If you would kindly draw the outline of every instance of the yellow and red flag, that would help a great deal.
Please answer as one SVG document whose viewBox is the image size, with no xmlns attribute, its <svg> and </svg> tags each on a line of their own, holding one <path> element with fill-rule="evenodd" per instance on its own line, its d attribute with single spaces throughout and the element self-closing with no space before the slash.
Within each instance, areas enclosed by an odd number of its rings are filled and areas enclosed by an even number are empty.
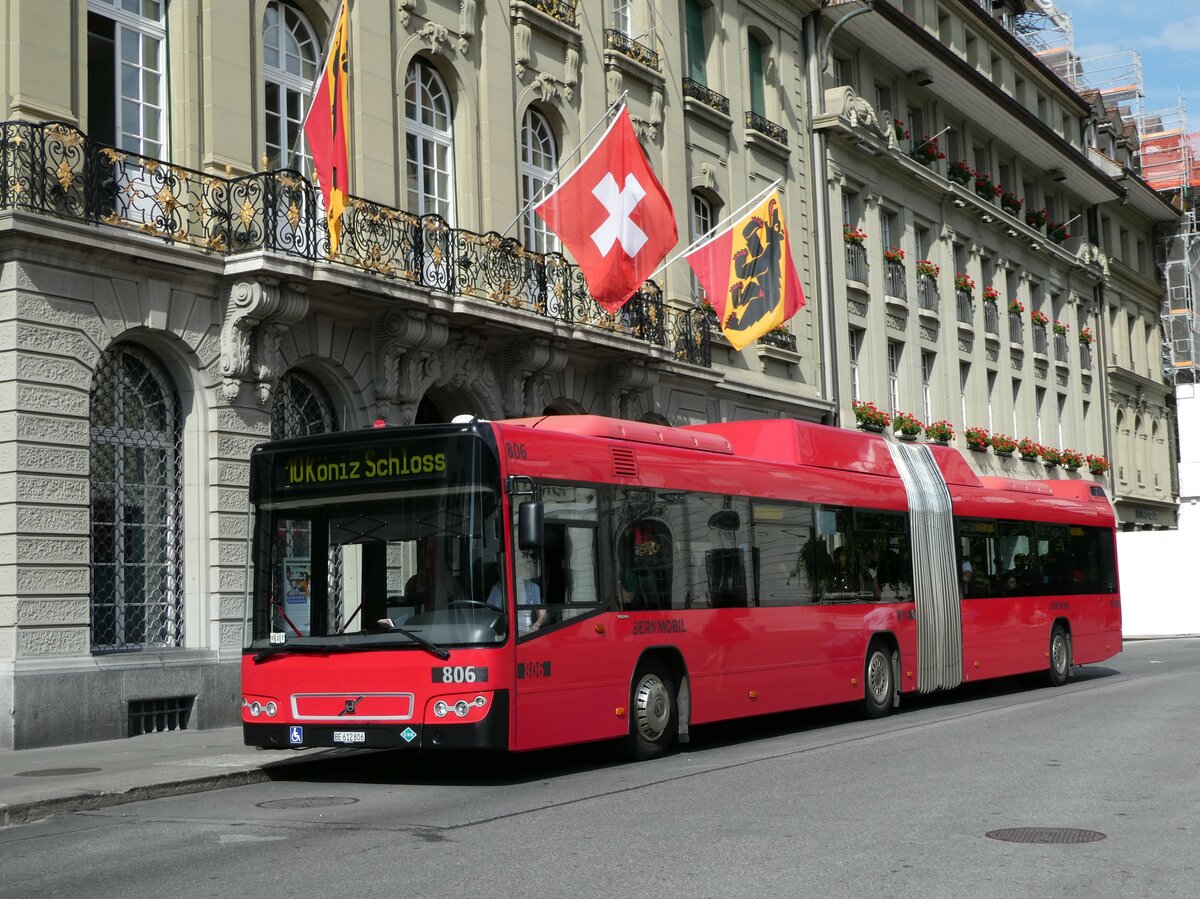
<svg viewBox="0 0 1200 899">
<path fill-rule="evenodd" d="M 330 253 L 336 253 L 340 242 L 341 218 L 347 204 L 349 167 L 348 162 L 348 89 L 349 71 L 348 48 L 348 0 L 342 0 L 337 17 L 333 37 L 304 124 L 304 130 L 323 196 L 330 238 Z"/>
<path fill-rule="evenodd" d="M 792 258 L 790 238 L 783 220 L 781 200 L 777 191 L 773 191 L 745 216 L 689 253 L 686 257 L 715 312 L 724 334 L 734 348 L 739 350 L 769 331 L 787 322 L 804 304 L 804 295 Z"/>
</svg>

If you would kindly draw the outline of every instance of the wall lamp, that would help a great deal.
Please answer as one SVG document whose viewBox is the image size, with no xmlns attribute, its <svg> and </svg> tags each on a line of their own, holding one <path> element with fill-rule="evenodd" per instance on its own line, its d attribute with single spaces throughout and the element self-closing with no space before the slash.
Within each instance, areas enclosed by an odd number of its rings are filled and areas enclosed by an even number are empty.
<svg viewBox="0 0 1200 899">
<path fill-rule="evenodd" d="M 927 71 L 918 69 L 909 73 L 909 79 L 914 83 L 919 86 L 925 87 L 933 83 L 933 78 Z"/>
<path fill-rule="evenodd" d="M 1052 169 L 1047 172 L 1047 174 L 1054 182 L 1064 182 L 1067 178 L 1066 173 L 1060 169 Z"/>
</svg>

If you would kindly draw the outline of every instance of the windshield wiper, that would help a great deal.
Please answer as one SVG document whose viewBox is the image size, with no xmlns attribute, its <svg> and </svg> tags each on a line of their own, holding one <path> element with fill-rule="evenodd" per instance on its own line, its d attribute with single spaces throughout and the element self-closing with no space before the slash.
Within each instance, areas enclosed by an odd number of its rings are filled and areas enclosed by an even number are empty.
<svg viewBox="0 0 1200 899">
<path fill-rule="evenodd" d="M 335 653 L 355 651 L 356 647 L 343 645 L 317 644 L 280 644 L 266 647 L 257 652 L 253 658 L 255 662 L 261 662 L 284 654 L 295 653 Z"/>
<path fill-rule="evenodd" d="M 409 638 L 415 643 L 441 660 L 446 660 L 450 658 L 450 652 L 410 630 L 392 623 L 391 619 L 385 618 L 379 620 L 378 625 L 388 630 L 397 632 Z"/>
</svg>

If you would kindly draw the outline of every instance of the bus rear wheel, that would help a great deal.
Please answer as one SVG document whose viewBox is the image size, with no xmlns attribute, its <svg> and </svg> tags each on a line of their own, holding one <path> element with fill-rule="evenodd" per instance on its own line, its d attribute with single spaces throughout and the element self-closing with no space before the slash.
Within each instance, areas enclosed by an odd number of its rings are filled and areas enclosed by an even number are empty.
<svg viewBox="0 0 1200 899">
<path fill-rule="evenodd" d="M 893 711 L 895 704 L 895 686 L 892 653 L 889 647 L 880 641 L 872 644 L 868 651 L 864 668 L 864 708 L 868 718 L 878 718 L 885 717 Z"/>
<path fill-rule="evenodd" d="M 673 743 L 677 729 L 677 697 L 673 680 L 664 665 L 656 659 L 649 659 L 640 664 L 633 680 L 630 704 L 631 719 L 628 746 L 629 755 L 638 760 L 647 760 L 665 753 Z"/>
<path fill-rule="evenodd" d="M 1066 684 L 1070 676 L 1071 659 L 1070 640 L 1064 627 L 1059 624 L 1054 627 L 1051 636 L 1049 646 L 1049 657 L 1050 665 L 1047 673 L 1049 685 L 1058 687 Z"/>
</svg>

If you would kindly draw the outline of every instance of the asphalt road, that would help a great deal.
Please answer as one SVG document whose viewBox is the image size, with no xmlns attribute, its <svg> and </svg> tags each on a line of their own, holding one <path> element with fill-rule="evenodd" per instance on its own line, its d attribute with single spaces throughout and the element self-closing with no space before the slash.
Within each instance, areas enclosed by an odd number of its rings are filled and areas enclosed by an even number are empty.
<svg viewBox="0 0 1200 899">
<path fill-rule="evenodd" d="M 1200 727 L 1196 722 L 1200 639 L 1134 643 L 1105 665 L 1078 669 L 1070 685 L 1056 690 L 1013 679 L 906 702 L 898 714 L 879 721 L 861 720 L 852 709 L 833 709 L 700 729 L 682 752 L 647 764 L 616 762 L 609 746 L 518 756 L 419 758 L 402 753 L 378 753 L 290 770 L 286 780 L 70 814 L 0 832 L 0 897 L 331 896 L 763 897 L 1194 897 L 1200 893 Z M 1007 842 L 987 835 L 1006 828 L 1064 828 L 1068 831 L 1025 831 L 1025 838 L 1092 837 L 1092 843 Z"/>
</svg>

